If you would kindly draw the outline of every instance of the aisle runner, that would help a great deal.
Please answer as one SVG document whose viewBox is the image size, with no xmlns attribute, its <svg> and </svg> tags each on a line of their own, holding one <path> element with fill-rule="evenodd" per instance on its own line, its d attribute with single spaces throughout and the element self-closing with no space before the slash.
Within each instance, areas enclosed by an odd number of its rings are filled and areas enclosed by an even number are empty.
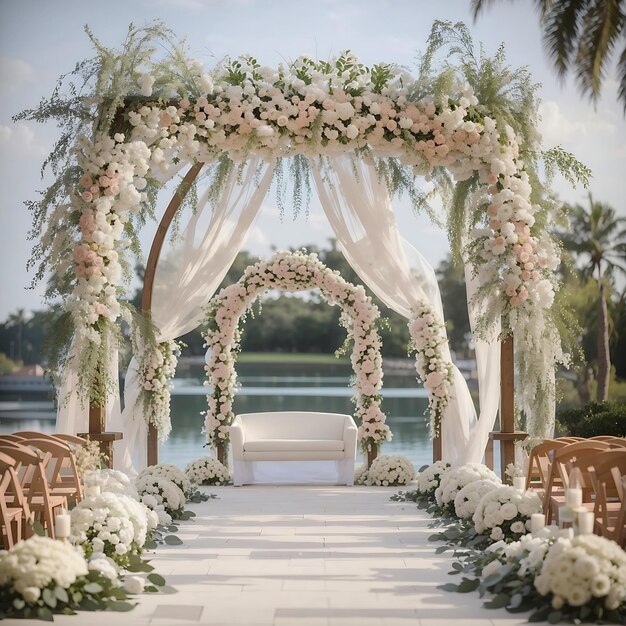
<svg viewBox="0 0 626 626">
<path fill-rule="evenodd" d="M 191 506 L 198 513 L 195 523 L 183 525 L 180 535 L 185 545 L 181 548 L 160 547 L 153 564 L 180 593 L 169 596 L 143 596 L 141 604 L 124 618 L 125 624 L 163 625 L 184 624 L 307 626 L 455 626 L 512 626 L 526 623 L 523 615 L 515 617 L 502 610 L 483 610 L 477 593 L 461 594 L 441 592 L 436 586 L 450 581 L 448 558 L 434 553 L 436 545 L 426 540 L 434 532 L 427 527 L 429 519 L 412 504 L 389 502 L 396 488 L 289 486 L 254 486 L 214 488 L 220 499 Z M 96 615 L 81 619 L 81 625 L 110 624 L 111 615 Z M 69 618 L 60 618 L 58 624 L 77 624 Z"/>
</svg>

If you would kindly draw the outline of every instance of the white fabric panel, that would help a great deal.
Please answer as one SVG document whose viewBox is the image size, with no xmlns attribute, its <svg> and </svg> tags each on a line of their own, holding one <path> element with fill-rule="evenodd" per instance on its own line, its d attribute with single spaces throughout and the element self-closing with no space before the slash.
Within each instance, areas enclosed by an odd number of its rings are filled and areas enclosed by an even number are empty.
<svg viewBox="0 0 626 626">
<path fill-rule="evenodd" d="M 313 174 L 321 203 L 337 237 L 345 257 L 364 283 L 389 307 L 409 319 L 412 307 L 423 301 L 429 302 L 443 321 L 443 310 L 438 284 L 434 270 L 422 255 L 402 238 L 398 230 L 388 191 L 384 183 L 380 181 L 374 167 L 361 160 L 353 162 L 348 155 L 328 158 L 329 168 L 313 164 Z M 442 444 L 443 458 L 454 463 L 479 462 L 483 459 L 485 441 L 483 431 L 489 432 L 494 424 L 489 418 L 481 421 L 481 429 L 476 428 L 477 421 L 476 411 L 466 382 L 458 369 L 454 366 L 451 396 L 442 425 Z M 484 402 L 491 408 L 493 396 L 490 384 Z M 495 385 L 500 385 L 498 374 Z"/>
<path fill-rule="evenodd" d="M 256 157 L 248 161 L 241 172 L 235 167 L 226 182 L 221 197 L 214 208 L 208 202 L 208 188 L 200 193 L 196 209 L 182 229 L 181 234 L 167 254 L 161 256 L 155 276 L 152 307 L 152 318 L 157 330 L 158 342 L 174 339 L 197 327 L 202 317 L 202 309 L 214 294 L 244 243 L 271 182 L 273 170 L 272 165 Z M 125 408 L 119 419 L 124 429 L 124 440 L 118 443 L 116 466 L 132 476 L 146 466 L 146 427 L 142 407 L 136 404 L 140 393 L 136 360 L 128 370 L 125 387 Z"/>
<path fill-rule="evenodd" d="M 281 452 L 286 451 L 344 451 L 344 444 L 343 440 L 324 439 L 282 439 L 261 439 L 248 441 L 244 443 L 244 456 L 246 452 L 267 451 L 277 451 Z"/>
</svg>

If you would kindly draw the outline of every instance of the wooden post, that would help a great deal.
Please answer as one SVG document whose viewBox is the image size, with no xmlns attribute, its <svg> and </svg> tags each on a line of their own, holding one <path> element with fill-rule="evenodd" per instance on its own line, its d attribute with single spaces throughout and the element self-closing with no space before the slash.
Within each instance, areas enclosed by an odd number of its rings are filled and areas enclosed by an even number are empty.
<svg viewBox="0 0 626 626">
<path fill-rule="evenodd" d="M 81 437 L 98 442 L 101 454 L 105 454 L 107 466 L 112 469 L 113 461 L 113 442 L 122 439 L 123 435 L 121 432 L 105 432 L 105 407 L 97 404 L 91 404 L 89 408 L 89 432 L 85 433 L 77 433 Z"/>
<path fill-rule="evenodd" d="M 373 461 L 377 458 L 378 454 L 378 450 L 375 447 L 371 447 L 373 448 L 367 450 L 367 465 L 368 469 L 372 465 Z"/>
<path fill-rule="evenodd" d="M 433 462 L 438 461 L 442 459 L 442 444 L 441 435 L 438 435 L 433 438 L 432 442 L 433 450 Z"/>
<path fill-rule="evenodd" d="M 513 337 L 509 335 L 501 345 L 501 382 L 500 405 L 500 430 L 503 435 L 510 433 L 515 433 L 514 375 L 514 344 Z M 514 462 L 514 454 L 515 438 L 503 437 L 501 441 L 501 476 L 504 477 L 507 465 Z"/>
<path fill-rule="evenodd" d="M 174 194 L 157 228 L 148 258 L 145 271 L 141 305 L 142 313 L 147 318 L 151 317 L 152 296 L 155 276 L 162 246 L 172 221 L 178 210 L 182 201 L 203 167 L 205 163 L 195 163 L 189 170 Z M 154 426 L 150 425 L 148 430 L 147 459 L 148 466 L 158 464 L 158 433 Z"/>
</svg>

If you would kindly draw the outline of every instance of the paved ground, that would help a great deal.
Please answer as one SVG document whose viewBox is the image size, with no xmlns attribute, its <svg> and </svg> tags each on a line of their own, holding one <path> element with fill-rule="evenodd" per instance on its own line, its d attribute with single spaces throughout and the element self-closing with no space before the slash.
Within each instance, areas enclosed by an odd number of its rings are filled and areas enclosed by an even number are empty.
<svg viewBox="0 0 626 626">
<path fill-rule="evenodd" d="M 79 626 L 130 625 L 171 626 L 200 624 L 262 626 L 510 626 L 526 623 L 523 616 L 514 617 L 501 610 L 484 610 L 476 593 L 460 594 L 441 592 L 436 585 L 450 581 L 448 557 L 433 554 L 435 545 L 427 541 L 429 518 L 411 504 L 395 503 L 388 499 L 396 489 L 367 487 L 253 486 L 214 488 L 220 498 L 190 507 L 198 513 L 194 522 L 184 524 L 179 534 L 185 545 L 159 548 L 151 564 L 179 591 L 174 595 L 142 595 L 134 612 L 122 614 L 102 613 L 55 617 L 57 624 Z"/>
</svg>

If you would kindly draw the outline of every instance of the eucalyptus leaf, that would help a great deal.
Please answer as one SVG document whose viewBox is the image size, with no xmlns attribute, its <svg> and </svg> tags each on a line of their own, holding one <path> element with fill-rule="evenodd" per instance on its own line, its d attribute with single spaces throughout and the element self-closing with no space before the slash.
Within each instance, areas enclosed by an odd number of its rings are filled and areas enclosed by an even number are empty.
<svg viewBox="0 0 626 626">
<path fill-rule="evenodd" d="M 160 593 L 167 594 L 171 594 L 178 593 L 178 590 L 171 586 L 167 585 L 165 585 L 159 589 Z"/>
<path fill-rule="evenodd" d="M 53 612 L 48 607 L 44 606 L 42 607 L 38 607 L 37 612 L 37 619 L 44 621 L 54 621 Z"/>
<path fill-rule="evenodd" d="M 472 579 L 464 578 L 458 587 L 457 591 L 460 593 L 467 593 L 476 590 L 481 582 L 478 578 Z"/>
<path fill-rule="evenodd" d="M 42 598 L 45 604 L 53 610 L 57 605 L 57 598 L 55 593 L 52 589 L 44 588 L 42 592 Z"/>
<path fill-rule="evenodd" d="M 178 537 L 174 535 L 168 535 L 164 537 L 164 539 L 165 543 L 169 545 L 182 545 L 183 541 Z"/>
<path fill-rule="evenodd" d="M 459 585 L 452 583 L 445 583 L 447 584 L 440 585 L 436 588 L 446 591 L 451 592 L 455 592 L 459 590 Z"/>
<path fill-rule="evenodd" d="M 489 601 L 484 604 L 485 607 L 491 609 L 502 608 L 508 605 L 510 600 L 510 597 L 508 593 L 499 593 L 493 598 Z"/>
<path fill-rule="evenodd" d="M 103 588 L 101 584 L 95 582 L 91 582 L 89 583 L 83 587 L 84 591 L 90 594 L 97 594 L 103 591 Z"/>
<path fill-rule="evenodd" d="M 25 605 L 25 601 L 23 599 L 19 598 L 14 598 L 12 603 L 15 608 L 15 609 L 19 610 L 23 609 Z"/>
<path fill-rule="evenodd" d="M 105 604 L 109 610 L 117 612 L 128 612 L 134 609 L 136 605 L 129 602 L 117 601 L 110 601 Z"/>
<path fill-rule="evenodd" d="M 152 573 L 147 576 L 148 580 L 155 585 L 161 587 L 159 586 L 163 586 L 167 583 L 163 577 L 156 573 Z"/>
<path fill-rule="evenodd" d="M 67 592 L 63 587 L 59 586 L 58 585 L 55 589 L 55 594 L 58 600 L 63 603 L 68 603 L 69 601 L 69 597 Z"/>
<path fill-rule="evenodd" d="M 556 624 L 560 622 L 563 616 L 562 612 L 557 610 L 558 611 L 553 611 L 548 615 L 547 620 L 548 622 L 552 624 Z"/>
</svg>

